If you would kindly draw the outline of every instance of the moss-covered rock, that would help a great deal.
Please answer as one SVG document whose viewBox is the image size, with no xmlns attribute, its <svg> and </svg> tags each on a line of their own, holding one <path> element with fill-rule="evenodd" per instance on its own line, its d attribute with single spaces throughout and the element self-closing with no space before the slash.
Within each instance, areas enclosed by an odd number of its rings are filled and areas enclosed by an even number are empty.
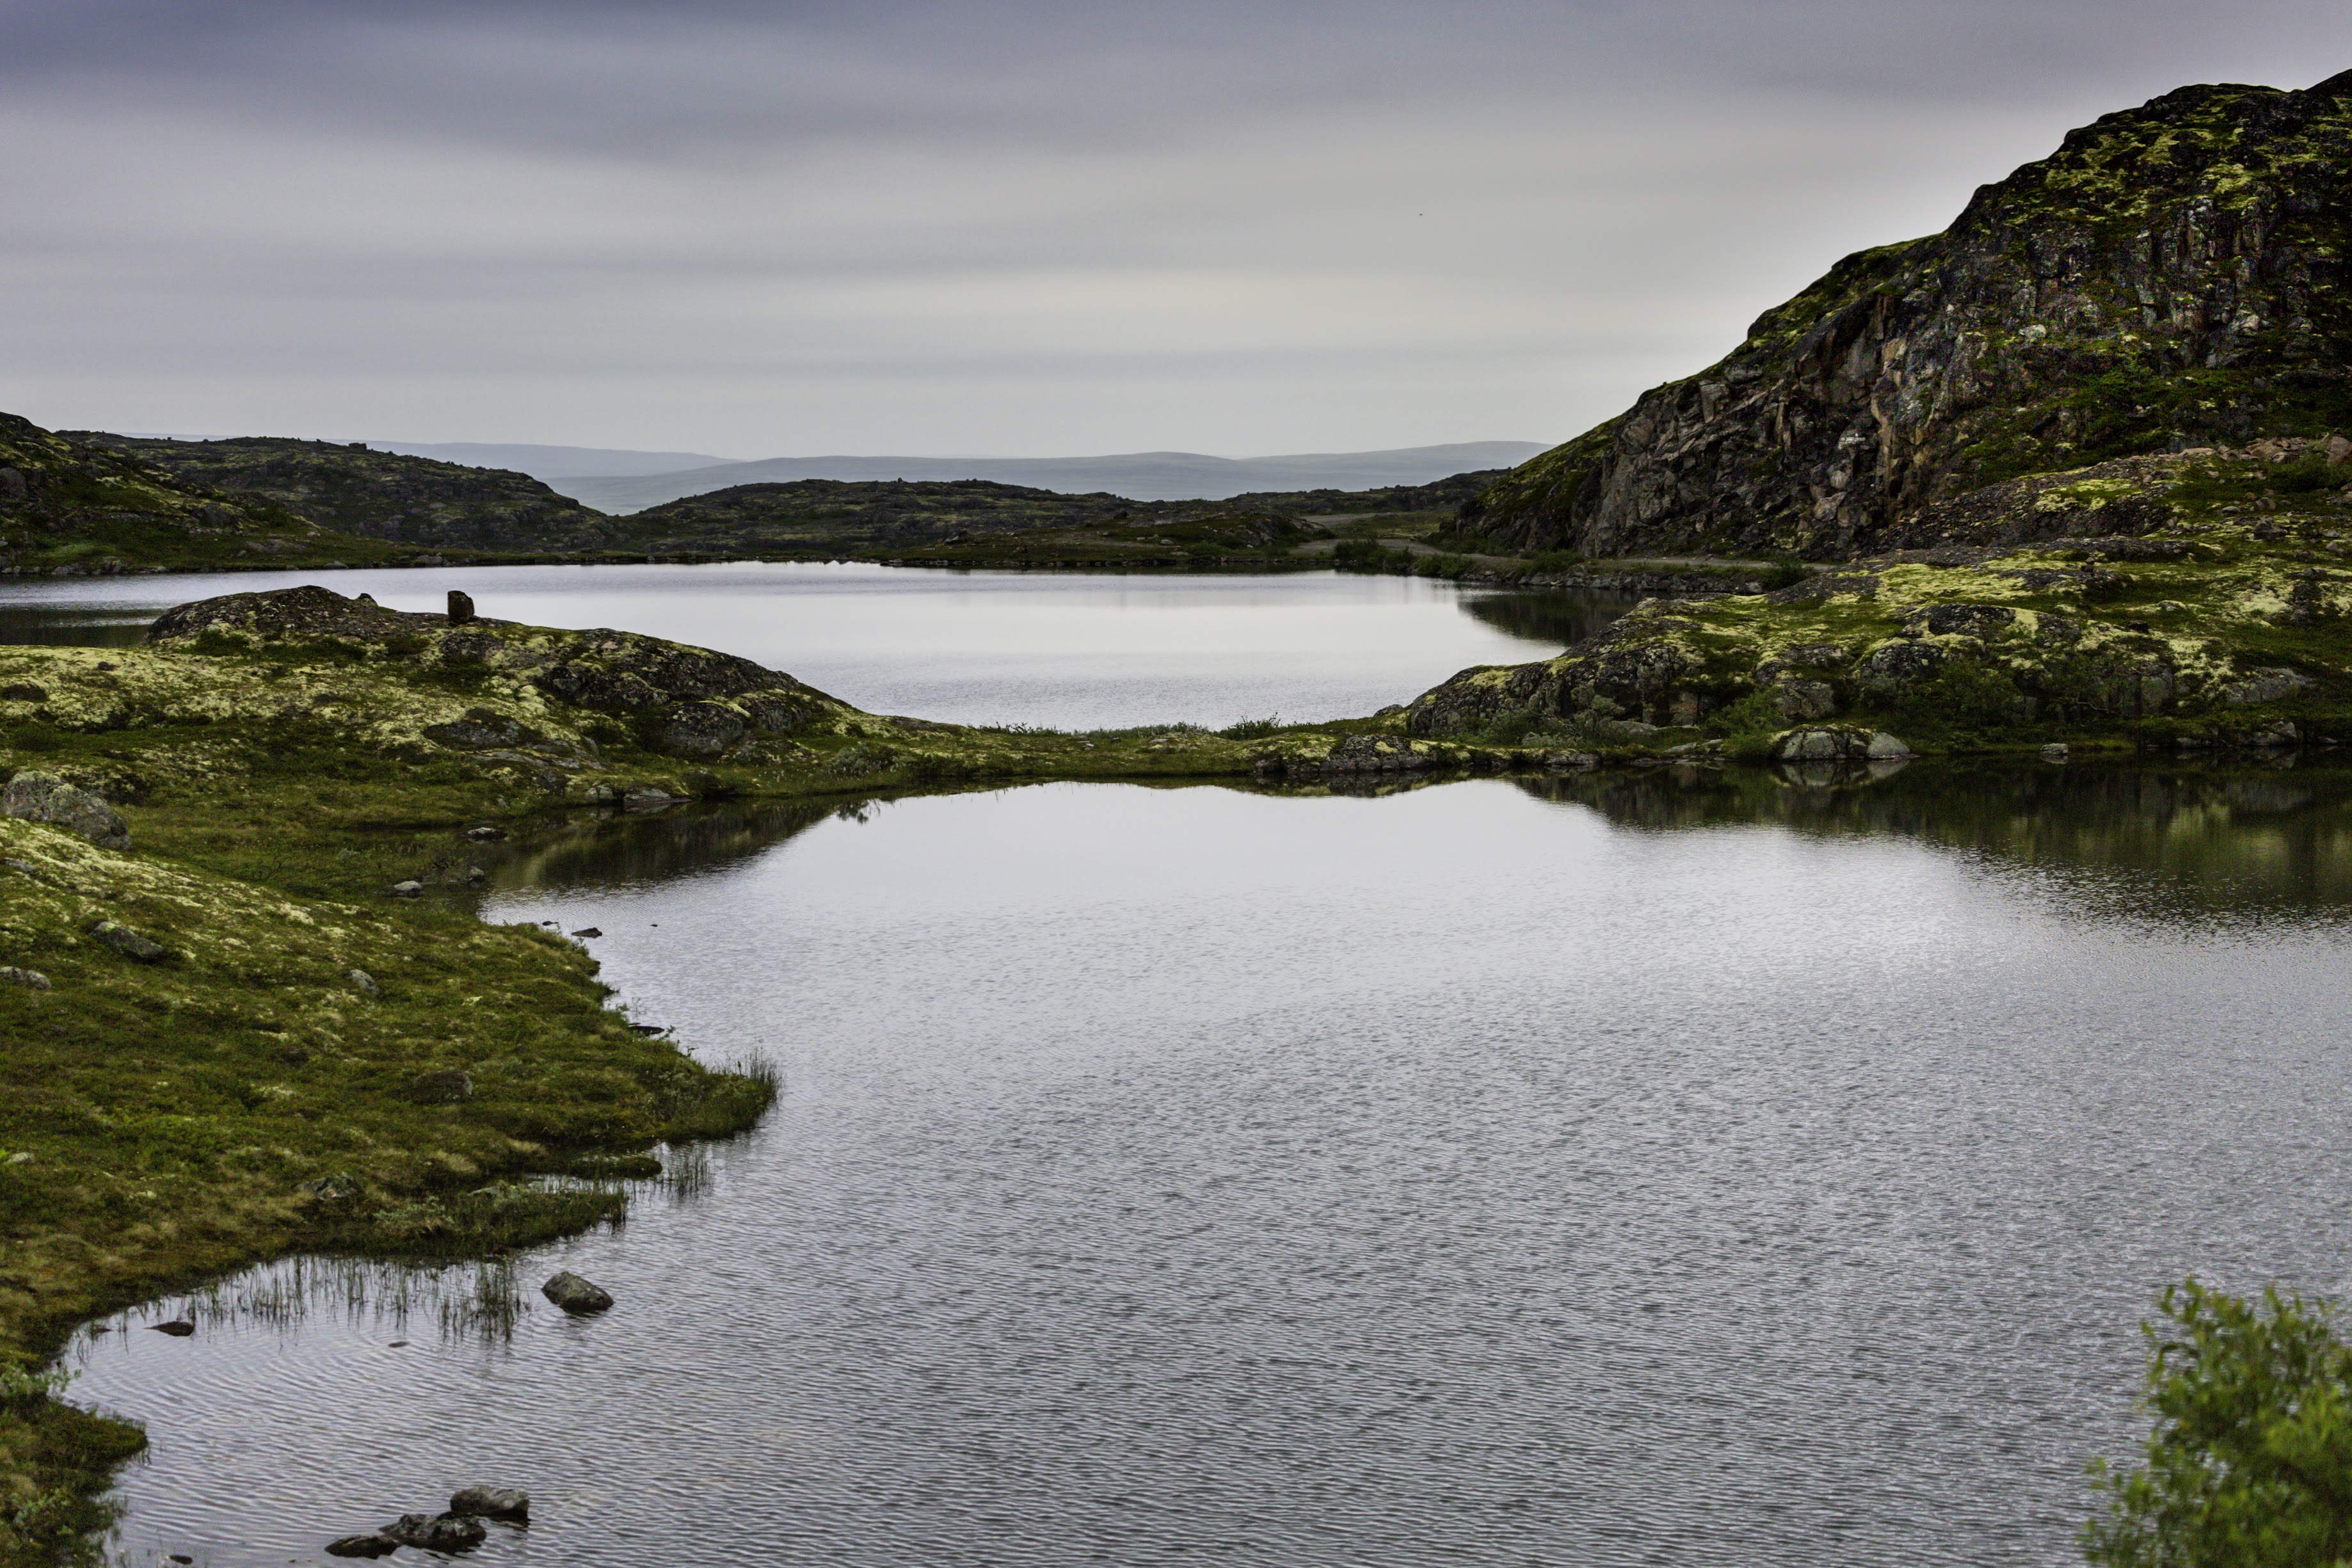
<svg viewBox="0 0 2352 1568">
<path fill-rule="evenodd" d="M 1865 558 L 1769 594 L 1645 602 L 1620 621 L 1549 661 L 1465 671 L 1410 705 L 1407 728 L 1421 735 L 1587 734 L 1594 725 L 1639 723 L 1744 737 L 1756 755 L 1787 725 L 1860 718 L 1948 750 L 2079 738 L 2196 747 L 2352 736 L 2352 449 L 2286 440 L 2238 449 L 2199 449 L 1991 487 L 1945 507 L 1990 544 L 1945 544 Z M 2044 538 L 2047 527 L 2084 531 Z"/>
</svg>

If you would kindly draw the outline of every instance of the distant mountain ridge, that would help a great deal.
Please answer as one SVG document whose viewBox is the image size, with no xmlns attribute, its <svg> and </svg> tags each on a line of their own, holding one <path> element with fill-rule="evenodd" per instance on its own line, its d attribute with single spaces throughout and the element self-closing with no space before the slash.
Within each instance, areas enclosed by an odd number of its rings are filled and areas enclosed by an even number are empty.
<svg viewBox="0 0 2352 1568">
<path fill-rule="evenodd" d="M 674 473 L 699 468 L 736 464 L 739 459 L 690 452 L 606 448 L 551 445 L 463 442 L 417 443 L 375 440 L 366 444 L 374 450 L 478 468 L 515 471 L 541 480 L 583 476 L 632 477 Z"/>
<path fill-rule="evenodd" d="M 1508 468 L 1545 449 L 1540 442 L 1486 441 L 1370 451 L 1231 458 L 1174 451 L 1069 458 L 961 458 L 843 456 L 775 458 L 648 475 L 553 476 L 533 472 L 559 491 L 606 513 L 625 514 L 684 498 L 747 484 L 816 479 L 845 481 L 946 481 L 979 479 L 1073 494 L 1105 492 L 1135 500 L 1223 500 L 1253 492 L 1358 491 L 1429 483 L 1464 471 Z"/>
</svg>

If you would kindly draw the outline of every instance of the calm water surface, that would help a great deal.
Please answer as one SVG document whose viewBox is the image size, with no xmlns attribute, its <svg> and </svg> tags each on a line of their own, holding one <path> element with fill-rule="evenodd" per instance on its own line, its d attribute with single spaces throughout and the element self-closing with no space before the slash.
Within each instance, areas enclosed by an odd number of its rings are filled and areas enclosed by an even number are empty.
<svg viewBox="0 0 2352 1568">
<path fill-rule="evenodd" d="M 489 913 L 583 927 L 632 1008 L 712 1059 L 763 1053 L 786 1080 L 772 1117 L 711 1156 L 687 1195 L 644 1190 L 626 1226 L 523 1258 L 524 1309 L 507 1334 L 364 1306 L 277 1268 L 230 1282 L 191 1340 L 113 1331 L 79 1345 L 79 1395 L 149 1421 L 154 1454 L 125 1475 L 121 1546 L 135 1563 L 320 1563 L 320 1544 L 483 1482 L 530 1488 L 533 1524 L 492 1534 L 482 1562 L 619 1564 L 2040 1564 L 2069 1562 L 2091 1454 L 2125 1449 L 2149 1293 L 2190 1269 L 2231 1286 L 2352 1287 L 2351 1047 L 2341 1008 L 2352 952 L 2352 817 L 2343 773 L 1972 772 L 1917 766 L 1866 788 L 1808 789 L 1757 775 L 1465 783 L 1371 797 L 1072 785 L 621 825 L 507 860 Z M 529 1289 L 560 1266 L 605 1284 L 620 1304 L 598 1321 L 568 1321 Z"/>
<path fill-rule="evenodd" d="M 1412 697 L 1466 666 L 1540 658 L 1604 625 L 1633 602 L 1626 595 L 1490 594 L 1427 580 L 1318 573 L 1254 576 L 1162 576 L 932 572 L 844 563 L 535 567 L 114 578 L 0 584 L 0 641 L 131 644 L 160 610 L 197 598 L 314 582 L 400 609 L 442 611 L 451 588 L 470 592 L 481 615 L 563 627 L 610 626 L 723 649 L 782 669 L 866 710 L 963 722 L 1089 729 L 1185 721 L 1216 727 L 1274 714 L 1298 721 L 1360 715 Z"/>
</svg>

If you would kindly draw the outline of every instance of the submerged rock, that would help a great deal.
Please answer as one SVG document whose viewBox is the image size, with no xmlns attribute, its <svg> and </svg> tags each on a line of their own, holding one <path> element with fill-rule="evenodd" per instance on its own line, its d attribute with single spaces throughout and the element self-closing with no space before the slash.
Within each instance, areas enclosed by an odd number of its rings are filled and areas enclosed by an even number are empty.
<svg viewBox="0 0 2352 1568">
<path fill-rule="evenodd" d="M 447 1552 L 466 1551 L 479 1545 L 487 1535 L 487 1529 L 475 1519 L 449 1513 L 436 1516 L 407 1514 L 378 1533 L 398 1544 L 432 1552 Z"/>
<path fill-rule="evenodd" d="M 122 817 L 99 795 L 47 773 L 26 772 L 16 774 L 0 792 L 0 815 L 62 826 L 105 848 L 129 850 L 131 837 Z"/>
<path fill-rule="evenodd" d="M 191 1337 L 196 1332 L 195 1326 L 192 1321 L 184 1320 L 175 1320 L 151 1325 L 152 1331 L 174 1337 Z"/>
<path fill-rule="evenodd" d="M 529 1514 L 528 1493 L 519 1489 L 467 1488 L 455 1493 L 450 1500 L 449 1514 L 483 1517 L 526 1523 Z"/>
<path fill-rule="evenodd" d="M 324 1549 L 328 1554 L 340 1557 L 373 1559 L 388 1555 L 399 1550 L 402 1543 L 382 1531 L 344 1536 L 328 1543 Z"/>
<path fill-rule="evenodd" d="M 614 1300 L 608 1293 L 574 1273 L 563 1270 L 551 1278 L 542 1285 L 542 1294 L 552 1303 L 567 1313 L 582 1315 L 602 1312 L 614 1305 Z"/>
</svg>

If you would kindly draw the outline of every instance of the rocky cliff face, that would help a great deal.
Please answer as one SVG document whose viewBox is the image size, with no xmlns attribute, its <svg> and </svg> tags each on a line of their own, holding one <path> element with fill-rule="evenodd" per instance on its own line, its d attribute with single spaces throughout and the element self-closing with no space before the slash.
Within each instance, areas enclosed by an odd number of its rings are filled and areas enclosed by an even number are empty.
<svg viewBox="0 0 2352 1568">
<path fill-rule="evenodd" d="M 1933 509 L 1985 485 L 2137 454 L 2352 428 L 2352 302 L 2345 295 L 2352 245 L 2352 71 L 2301 92 L 2238 85 L 2187 87 L 2069 134 L 2057 153 L 1982 189 L 1944 234 L 1849 256 L 1804 293 L 1759 318 L 1746 342 L 1713 368 L 1645 394 L 1629 412 L 1514 470 L 1464 507 L 1455 531 L 1462 542 L 1523 551 L 1796 552 L 1817 559 L 1953 541 Z"/>
</svg>

